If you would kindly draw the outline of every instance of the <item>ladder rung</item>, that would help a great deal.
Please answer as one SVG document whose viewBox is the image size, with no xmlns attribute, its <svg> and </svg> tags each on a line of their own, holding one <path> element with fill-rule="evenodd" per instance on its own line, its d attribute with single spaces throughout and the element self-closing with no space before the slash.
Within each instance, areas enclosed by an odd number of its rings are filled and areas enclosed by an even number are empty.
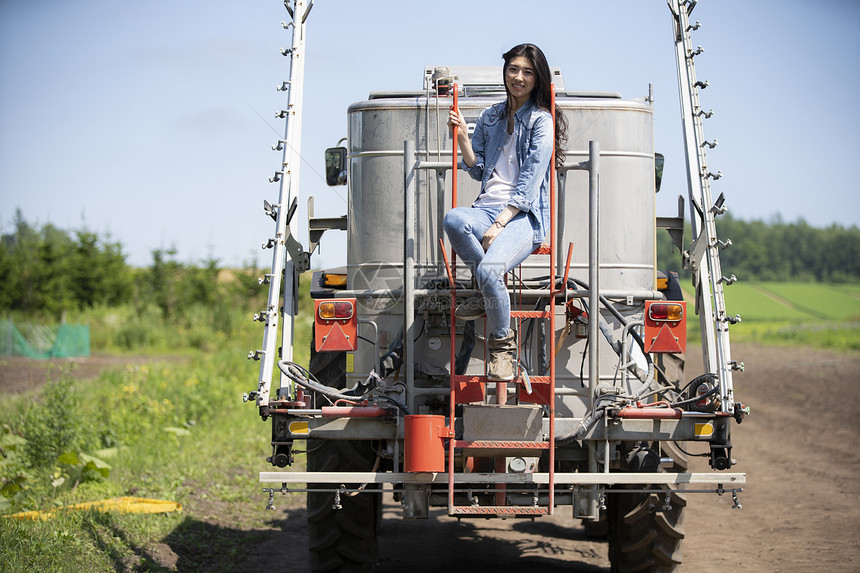
<svg viewBox="0 0 860 573">
<path fill-rule="evenodd" d="M 549 443 L 540 441 L 518 441 L 506 440 L 502 441 L 494 440 L 476 440 L 470 441 L 460 440 L 454 442 L 454 447 L 462 450 L 468 455 L 480 457 L 488 457 L 500 455 L 512 456 L 513 455 L 536 456 L 540 455 L 540 450 L 549 450 Z"/>
<path fill-rule="evenodd" d="M 549 318 L 552 312 L 548 311 L 516 311 L 512 310 L 510 314 L 511 317 L 520 318 Z"/>
<path fill-rule="evenodd" d="M 449 513 L 449 515 L 549 515 L 549 507 L 533 506 L 454 506 Z"/>
<path fill-rule="evenodd" d="M 498 381 L 489 380 L 486 376 L 470 375 L 454 375 L 454 383 L 497 383 Z M 550 376 L 529 376 L 529 379 L 532 384 L 550 384 Z M 506 383 L 522 384 L 524 383 L 523 378 L 519 377 L 511 381 Z"/>
<path fill-rule="evenodd" d="M 541 441 L 525 441 L 503 440 L 459 440 L 454 442 L 454 447 L 461 448 L 487 448 L 510 449 L 549 449 L 549 443 Z"/>
</svg>

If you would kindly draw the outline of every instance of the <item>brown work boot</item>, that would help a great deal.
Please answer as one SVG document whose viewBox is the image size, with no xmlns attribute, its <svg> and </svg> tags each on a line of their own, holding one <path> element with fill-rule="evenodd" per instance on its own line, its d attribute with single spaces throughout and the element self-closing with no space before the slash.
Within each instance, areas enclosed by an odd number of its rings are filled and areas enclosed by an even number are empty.
<svg viewBox="0 0 860 573">
<path fill-rule="evenodd" d="M 516 376 L 517 372 L 516 363 L 516 349 L 515 333 L 509 330 L 509 334 L 505 337 L 501 338 L 497 338 L 490 334 L 488 338 L 489 359 L 487 376 L 488 380 L 493 381 L 504 382 L 513 380 Z"/>
</svg>

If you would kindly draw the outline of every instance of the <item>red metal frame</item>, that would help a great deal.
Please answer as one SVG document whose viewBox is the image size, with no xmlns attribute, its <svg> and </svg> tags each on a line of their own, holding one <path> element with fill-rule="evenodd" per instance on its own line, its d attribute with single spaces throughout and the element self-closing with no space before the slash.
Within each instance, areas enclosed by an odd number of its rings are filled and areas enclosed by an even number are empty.
<svg viewBox="0 0 860 573">
<path fill-rule="evenodd" d="M 556 375 L 555 352 L 555 296 L 565 291 L 557 289 L 556 246 L 556 149 L 553 141 L 550 183 L 550 244 L 542 244 L 533 254 L 549 255 L 550 287 L 549 311 L 512 311 L 511 316 L 519 321 L 524 318 L 548 318 L 550 325 L 549 345 L 550 351 L 550 376 L 529 376 L 533 391 L 528 395 L 522 385 L 524 379 L 519 375 L 513 382 L 520 385 L 518 396 L 520 401 L 547 405 L 549 413 L 549 434 L 547 442 L 474 441 L 468 442 L 455 440 L 455 409 L 457 404 L 484 399 L 484 385 L 489 382 L 486 376 L 457 375 L 455 371 L 456 349 L 456 318 L 454 314 L 456 299 L 455 268 L 456 254 L 452 246 L 450 261 L 445 251 L 444 242 L 440 238 L 440 244 L 450 284 L 450 365 L 449 422 L 447 430 L 448 443 L 447 458 L 449 515 L 467 514 L 488 515 L 538 515 L 554 513 L 555 441 L 555 383 Z M 545 507 L 519 507 L 503 505 L 505 498 L 504 484 L 496 484 L 496 505 L 479 507 L 454 506 L 454 452 L 459 448 L 495 450 L 548 450 L 549 479 L 548 488 L 549 504 Z M 457 147 L 458 127 L 454 125 L 452 151 L 452 209 L 458 205 L 457 189 L 458 173 Z M 507 383 L 496 382 L 497 401 L 503 403 L 507 394 Z M 556 122 L 554 85 L 550 85 L 550 104 L 553 126 Z M 565 266 L 563 290 L 566 286 L 572 251 L 572 243 Z M 458 85 L 453 85 L 453 109 L 458 110 Z M 497 460 L 496 471 L 505 471 L 499 465 Z M 473 388 L 481 391 L 476 393 Z"/>
</svg>

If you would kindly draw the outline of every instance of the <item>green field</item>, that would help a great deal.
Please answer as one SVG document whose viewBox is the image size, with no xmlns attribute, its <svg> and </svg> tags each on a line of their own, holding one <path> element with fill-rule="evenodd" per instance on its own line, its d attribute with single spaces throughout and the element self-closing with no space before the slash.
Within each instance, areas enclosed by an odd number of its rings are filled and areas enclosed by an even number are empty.
<svg viewBox="0 0 860 573">
<path fill-rule="evenodd" d="M 829 284 L 794 282 L 777 283 L 773 282 L 738 282 L 724 288 L 728 315 L 741 315 L 742 322 L 731 327 L 731 340 L 766 342 L 764 343 L 806 345 L 843 350 L 860 350 L 860 284 Z M 692 288 L 688 283 L 682 285 L 686 298 L 691 305 L 694 299 Z M 698 337 L 698 323 L 694 320 L 690 325 L 689 334 L 693 337 Z"/>
</svg>

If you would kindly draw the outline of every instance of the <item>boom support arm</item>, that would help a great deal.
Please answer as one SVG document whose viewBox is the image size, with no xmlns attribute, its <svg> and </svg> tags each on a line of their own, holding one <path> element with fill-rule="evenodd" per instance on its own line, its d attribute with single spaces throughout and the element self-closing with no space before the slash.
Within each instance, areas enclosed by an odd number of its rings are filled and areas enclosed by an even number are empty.
<svg viewBox="0 0 860 573">
<path fill-rule="evenodd" d="M 675 46 L 683 127 L 691 224 L 694 241 L 689 253 L 685 254 L 685 266 L 692 272 L 696 293 L 696 309 L 699 316 L 706 372 L 717 374 L 722 412 L 733 413 L 735 405 L 733 396 L 732 371 L 738 367 L 731 357 L 728 326 L 739 319 L 728 317 L 725 306 L 723 285 L 736 281 L 734 276 L 727 278 L 722 276 L 719 255 L 720 243 L 717 238 L 715 216 L 725 212 L 722 194 L 714 204 L 711 196 L 710 179 L 717 179 L 722 175 L 710 173 L 707 165 L 706 148 L 715 145 L 704 140 L 703 117 L 709 117 L 712 112 L 703 112 L 699 102 L 699 89 L 707 87 L 708 83 L 697 80 L 693 59 L 704 50 L 693 50 L 690 32 L 699 26 L 689 24 L 689 14 L 696 2 L 668 0 L 674 23 Z"/>
</svg>

